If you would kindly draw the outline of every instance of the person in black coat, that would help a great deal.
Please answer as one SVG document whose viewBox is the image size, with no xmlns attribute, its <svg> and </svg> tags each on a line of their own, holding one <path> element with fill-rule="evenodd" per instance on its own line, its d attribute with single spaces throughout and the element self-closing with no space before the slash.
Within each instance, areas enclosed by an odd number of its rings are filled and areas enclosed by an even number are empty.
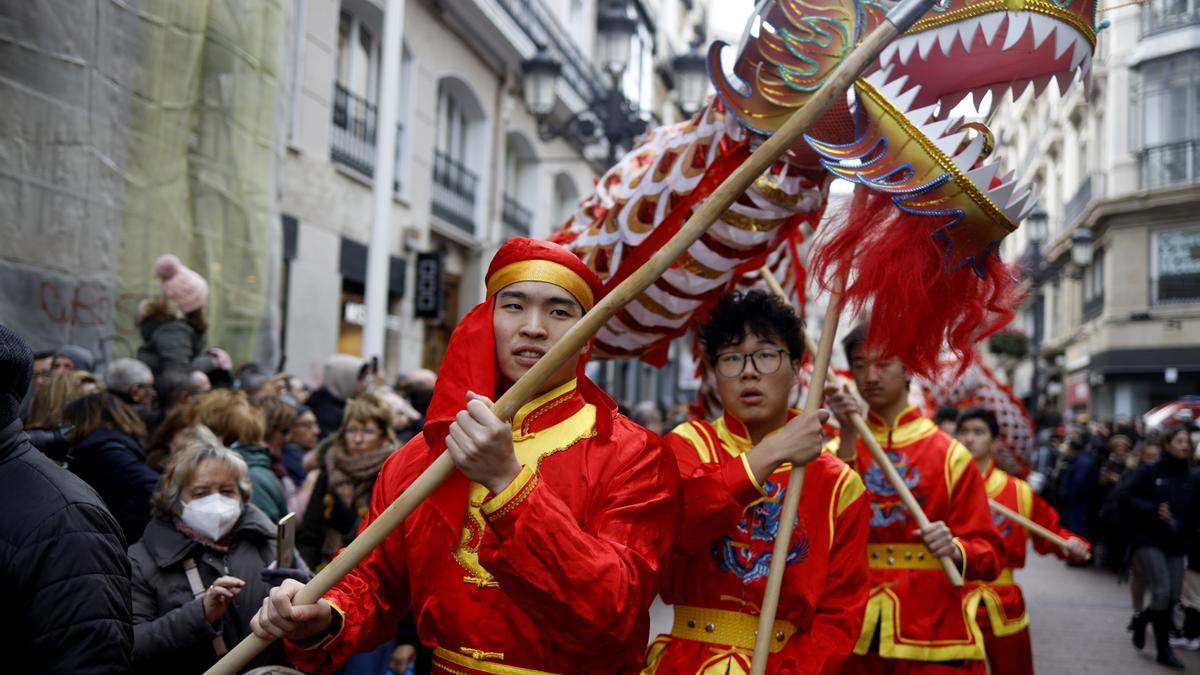
<svg viewBox="0 0 1200 675">
<path fill-rule="evenodd" d="M 147 465 L 143 442 L 146 436 L 145 425 L 134 410 L 110 393 L 100 392 L 69 403 L 64 412 L 64 423 L 73 427 L 70 437 L 72 449 L 68 459 L 68 468 L 96 490 L 121 526 L 127 542 L 137 541 L 150 519 L 150 499 L 160 475 Z"/>
<path fill-rule="evenodd" d="M 95 675 L 129 673 L 134 636 L 131 622 L 130 567 L 121 530 L 96 493 L 81 480 L 52 462 L 28 442 L 17 412 L 31 378 L 33 353 L 26 343 L 4 326 L 0 326 L 0 486 L 0 571 L 0 597 L 5 598 L 6 608 L 0 615 L 0 652 L 5 653 L 5 672 Z"/>
<path fill-rule="evenodd" d="M 1144 646 L 1146 625 L 1154 627 L 1158 663 L 1182 670 L 1183 665 L 1174 654 L 1169 643 L 1169 633 L 1173 625 L 1171 614 L 1180 599 L 1188 541 L 1200 521 L 1200 484 L 1191 469 L 1192 447 L 1186 428 L 1167 429 L 1163 436 L 1163 454 L 1156 464 L 1139 468 L 1132 478 L 1123 503 L 1130 516 L 1134 559 L 1141 567 L 1145 586 L 1151 596 L 1146 609 L 1136 615 L 1132 625 L 1134 646 L 1140 649 Z"/>
</svg>

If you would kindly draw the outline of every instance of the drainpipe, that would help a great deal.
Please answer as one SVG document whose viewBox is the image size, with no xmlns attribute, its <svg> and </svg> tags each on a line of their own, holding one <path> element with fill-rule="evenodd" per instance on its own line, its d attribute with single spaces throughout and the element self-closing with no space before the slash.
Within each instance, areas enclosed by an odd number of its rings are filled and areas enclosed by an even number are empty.
<svg viewBox="0 0 1200 675">
<path fill-rule="evenodd" d="M 373 216 L 368 247 L 365 298 L 366 316 L 363 334 L 363 358 L 368 360 L 377 356 L 384 363 L 386 340 L 386 327 L 391 235 L 390 219 L 393 201 L 398 109 L 398 99 L 405 0 L 387 0 L 384 12 L 384 24 L 379 115 L 377 120 L 373 192 Z"/>
</svg>

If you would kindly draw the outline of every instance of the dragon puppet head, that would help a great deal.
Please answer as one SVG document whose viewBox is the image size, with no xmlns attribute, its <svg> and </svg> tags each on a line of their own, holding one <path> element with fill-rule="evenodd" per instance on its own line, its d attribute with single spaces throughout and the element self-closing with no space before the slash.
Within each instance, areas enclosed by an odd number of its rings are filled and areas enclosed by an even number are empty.
<svg viewBox="0 0 1200 675">
<path fill-rule="evenodd" d="M 968 364 L 972 344 L 1007 322 L 1018 295 L 1013 273 L 998 261 L 999 244 L 1035 206 L 1034 190 L 1014 171 L 1005 172 L 990 128 L 952 115 L 952 108 L 969 95 L 980 105 L 986 94 L 1020 96 L 1031 87 L 1038 96 L 1053 79 L 1064 94 L 1078 76 L 1088 84 L 1097 33 L 1095 0 L 941 0 L 888 48 L 855 84 L 852 104 L 835 105 L 789 153 L 789 160 L 805 166 L 818 162 L 831 172 L 858 185 L 843 227 L 830 233 L 814 253 L 815 277 L 830 286 L 834 277 L 846 279 L 846 301 L 860 308 L 870 305 L 874 317 L 867 338 L 884 356 L 897 356 L 918 373 L 935 369 L 940 350 L 947 345 Z M 882 20 L 890 6 L 870 0 L 763 0 L 749 25 L 730 81 L 720 67 L 720 42 L 709 51 L 709 68 L 718 96 L 734 119 L 750 134 L 769 135 L 812 96 L 849 50 Z"/>
</svg>

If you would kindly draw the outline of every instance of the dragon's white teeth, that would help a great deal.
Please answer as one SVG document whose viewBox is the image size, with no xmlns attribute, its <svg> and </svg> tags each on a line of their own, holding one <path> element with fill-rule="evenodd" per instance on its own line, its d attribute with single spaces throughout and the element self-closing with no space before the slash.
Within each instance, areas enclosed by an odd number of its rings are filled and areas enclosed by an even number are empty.
<svg viewBox="0 0 1200 675">
<path fill-rule="evenodd" d="M 1023 37 L 1029 22 L 1029 16 L 1027 12 L 1008 12 L 1008 28 L 1005 40 L 1002 46 L 1002 50 L 1008 50 L 1017 44 L 1019 40 Z"/>
<path fill-rule="evenodd" d="M 984 87 L 975 89 L 970 92 L 971 99 L 974 106 L 977 110 L 982 109 L 985 98 L 989 92 L 988 88 Z"/>
<path fill-rule="evenodd" d="M 903 75 L 889 82 L 886 81 L 886 76 L 883 80 L 880 90 L 888 99 L 895 100 L 901 94 L 908 79 L 908 75 Z"/>
<path fill-rule="evenodd" d="M 1091 47 L 1083 36 L 1076 34 L 1073 39 L 1074 41 L 1074 49 L 1069 66 L 1073 69 L 1080 65 L 1083 61 L 1091 59 L 1092 53 Z"/>
<path fill-rule="evenodd" d="M 913 52 L 917 48 L 918 40 L 914 37 L 904 38 L 898 41 L 899 43 L 898 53 L 901 64 L 907 64 Z"/>
<path fill-rule="evenodd" d="M 968 96 L 969 92 L 965 91 L 952 93 L 942 98 L 941 102 L 945 110 L 950 110 L 957 106 L 962 100 Z"/>
<path fill-rule="evenodd" d="M 932 139 L 935 145 L 948 157 L 953 157 L 955 152 L 962 144 L 966 137 L 966 133 L 953 133 L 946 136 Z"/>
<path fill-rule="evenodd" d="M 880 63 L 885 67 L 890 65 L 900 46 L 895 42 L 893 42 L 886 47 L 885 47 L 880 56 Z"/>
<path fill-rule="evenodd" d="M 959 38 L 964 46 L 966 52 L 970 52 L 972 43 L 976 33 L 977 23 L 970 21 L 964 21 L 958 28 L 958 32 Z"/>
<path fill-rule="evenodd" d="M 886 83 L 892 71 L 891 67 L 885 66 L 884 67 L 873 72 L 866 76 L 865 78 L 874 88 L 882 90 Z"/>
<path fill-rule="evenodd" d="M 1073 47 L 1076 43 L 1073 35 L 1078 33 L 1072 28 L 1059 24 L 1055 31 L 1055 60 L 1059 59 L 1066 51 L 1069 48 Z"/>
<path fill-rule="evenodd" d="M 1017 185 L 1015 179 L 1002 183 L 993 189 L 989 190 L 988 195 L 993 202 L 1002 208 L 1009 204 L 1013 192 Z"/>
<path fill-rule="evenodd" d="M 978 133 L 971 141 L 965 149 L 957 155 L 953 156 L 953 160 L 962 171 L 968 171 L 974 164 L 982 151 L 984 143 L 984 136 Z"/>
<path fill-rule="evenodd" d="M 941 138 L 946 131 L 950 124 L 950 119 L 943 119 L 941 120 L 937 120 L 926 125 L 924 127 L 926 138 L 935 139 Z"/>
<path fill-rule="evenodd" d="M 1007 204 L 1003 205 L 1006 209 L 1018 207 L 1030 196 L 1031 192 L 1030 188 L 1026 185 L 1018 188 L 1014 193 Z"/>
<path fill-rule="evenodd" d="M 920 86 L 918 85 L 904 91 L 898 96 L 892 99 L 897 108 L 906 112 L 910 110 L 914 101 L 920 90 Z"/>
<path fill-rule="evenodd" d="M 929 55 L 937 41 L 937 31 L 920 33 L 917 37 L 919 55 L 922 60 L 927 60 Z"/>
<path fill-rule="evenodd" d="M 986 44 L 990 46 L 998 33 L 1000 27 L 1006 17 L 1006 13 L 997 12 L 993 12 L 982 15 L 979 19 L 980 31 Z"/>
<path fill-rule="evenodd" d="M 924 126 L 930 121 L 938 107 L 936 103 L 911 111 L 906 114 L 913 123 Z M 946 104 L 951 107 L 953 104 Z"/>
<path fill-rule="evenodd" d="M 988 190 L 994 177 L 999 169 L 999 164 L 994 162 L 986 163 L 975 169 L 971 170 L 967 170 L 967 176 L 978 186 L 984 190 Z"/>
<path fill-rule="evenodd" d="M 937 31 L 939 45 L 944 56 L 949 57 L 952 52 L 954 43 L 958 34 L 957 27 L 951 25 L 940 28 Z"/>
<path fill-rule="evenodd" d="M 1055 32 L 1055 28 L 1058 23 L 1057 20 L 1041 14 L 1032 14 L 1029 20 L 1033 35 L 1033 45 L 1034 49 L 1039 48 L 1050 34 Z"/>
</svg>

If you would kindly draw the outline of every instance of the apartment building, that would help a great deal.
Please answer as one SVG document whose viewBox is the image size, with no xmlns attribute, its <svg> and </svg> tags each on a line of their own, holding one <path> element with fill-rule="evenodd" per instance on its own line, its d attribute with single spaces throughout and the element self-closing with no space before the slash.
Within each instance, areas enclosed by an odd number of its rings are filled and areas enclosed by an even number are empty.
<svg viewBox="0 0 1200 675">
<path fill-rule="evenodd" d="M 1043 190 L 1043 217 L 1033 217 L 1004 242 L 1003 256 L 1009 261 L 1023 261 L 1031 270 L 1031 294 L 1014 327 L 1028 338 L 1028 354 L 1009 367 L 1017 393 L 1044 410 L 1103 418 L 1141 414 L 1156 404 L 1200 391 L 1200 14 L 1195 0 L 1156 1 L 1139 5 L 1119 5 L 1100 14 L 1110 25 L 1100 32 L 1090 97 L 1078 86 L 1063 98 L 1050 86 L 1043 95 L 1002 102 L 992 112 L 994 127 L 1009 130 L 1003 146 L 1012 166 L 1027 167 Z"/>
<path fill-rule="evenodd" d="M 456 320 L 483 297 L 482 278 L 494 250 L 512 236 L 546 237 L 566 217 L 606 165 L 609 143 L 576 122 L 615 86 L 629 101 L 632 114 L 651 124 L 675 121 L 683 115 L 672 94 L 671 59 L 703 39 L 703 7 L 687 0 L 608 3 L 596 0 L 408 0 L 394 4 L 403 7 L 403 39 L 397 120 L 379 120 L 383 0 L 298 0 L 290 9 L 290 87 L 284 84 L 289 112 L 286 153 L 279 170 L 279 205 L 284 231 L 285 281 L 281 341 L 290 371 L 313 377 L 329 353 L 361 353 L 367 249 L 373 213 L 372 188 L 377 133 L 381 124 L 396 124 L 395 179 L 390 221 L 388 325 L 384 366 L 391 373 L 438 366 Z M 550 114 L 534 115 L 527 106 L 523 66 L 541 51 L 562 65 Z M 616 12 L 633 20 L 627 67 L 615 78 L 600 63 L 603 41 L 597 23 Z M 620 154 L 631 141 L 625 140 L 612 149 Z"/>
</svg>

